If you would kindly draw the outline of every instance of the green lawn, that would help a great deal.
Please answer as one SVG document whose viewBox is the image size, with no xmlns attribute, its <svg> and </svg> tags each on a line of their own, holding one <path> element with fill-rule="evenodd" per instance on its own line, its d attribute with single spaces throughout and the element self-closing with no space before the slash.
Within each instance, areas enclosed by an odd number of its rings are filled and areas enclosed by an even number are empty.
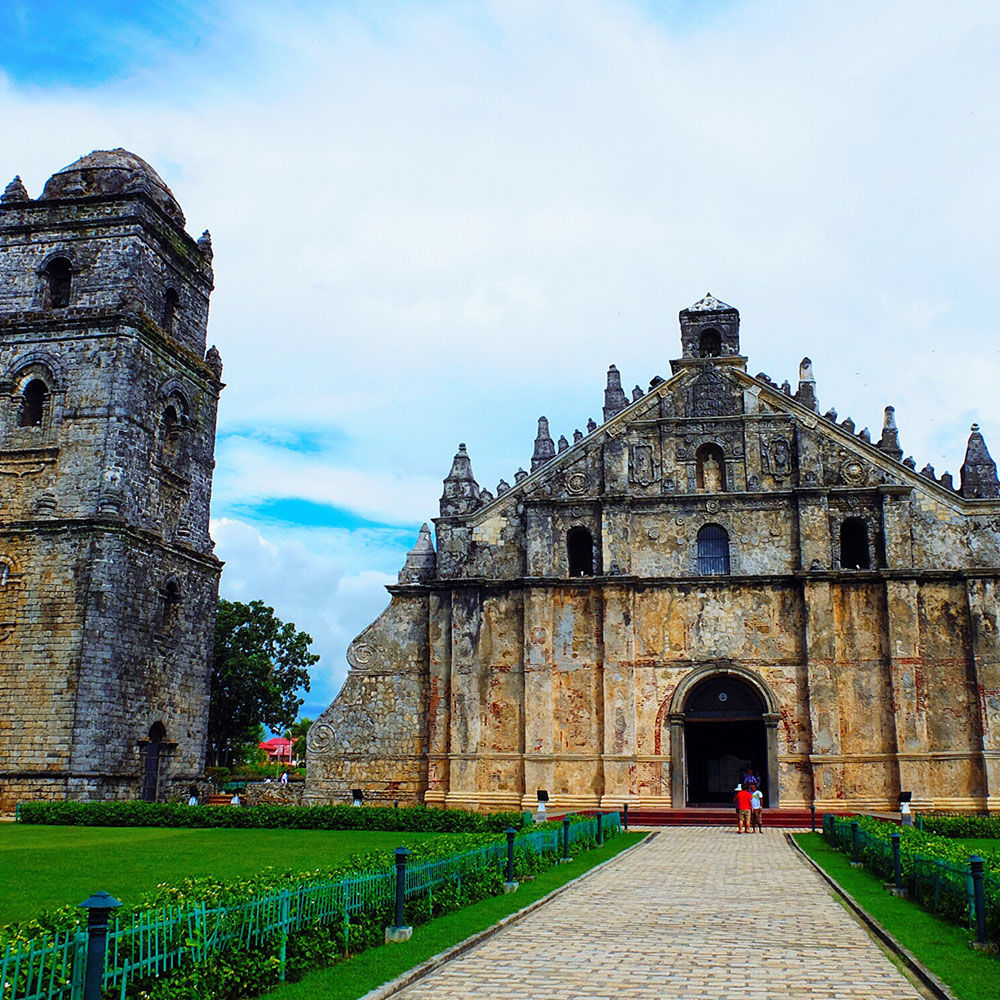
<svg viewBox="0 0 1000 1000">
<path fill-rule="evenodd" d="M 328 867 L 349 856 L 375 849 L 391 849 L 401 844 L 431 839 L 435 834 L 356 831 L 267 830 L 75 827 L 0 824 L 0 925 L 35 917 L 40 911 L 82 901 L 101 888 L 126 903 L 137 902 L 142 893 L 161 883 L 176 883 L 188 876 L 236 877 L 269 867 L 299 871 Z"/>
<path fill-rule="evenodd" d="M 953 838 L 951 842 L 964 845 L 971 855 L 985 850 L 990 851 L 996 851 L 1000 850 L 1000 838 Z"/>
<path fill-rule="evenodd" d="M 283 986 L 265 996 L 262 1000 L 355 1000 L 380 985 L 393 979 L 442 951 L 491 926 L 508 915 L 524 907 L 644 838 L 647 833 L 623 833 L 600 848 L 581 853 L 570 864 L 548 867 L 534 881 L 522 883 L 516 893 L 491 898 L 416 927 L 410 941 L 373 948 L 333 967 L 315 971 L 296 983 Z"/>
<path fill-rule="evenodd" d="M 1000 960 L 993 956 L 972 950 L 969 945 L 971 936 L 968 930 L 942 921 L 911 902 L 893 896 L 884 889 L 881 881 L 863 869 L 851 869 L 848 855 L 831 849 L 819 834 L 801 834 L 794 837 L 801 847 L 869 914 L 884 927 L 928 968 L 949 986 L 959 1000 L 997 1000 L 1000 996 Z"/>
</svg>

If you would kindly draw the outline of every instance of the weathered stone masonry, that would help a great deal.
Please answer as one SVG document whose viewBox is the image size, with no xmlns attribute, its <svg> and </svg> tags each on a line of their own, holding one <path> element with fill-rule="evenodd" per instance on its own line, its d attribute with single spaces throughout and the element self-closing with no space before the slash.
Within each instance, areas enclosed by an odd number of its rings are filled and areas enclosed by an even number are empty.
<svg viewBox="0 0 1000 1000">
<path fill-rule="evenodd" d="M 891 406 L 878 442 L 831 410 L 820 416 L 810 360 L 803 359 L 797 391 L 746 372 L 736 310 L 709 296 L 680 314 L 682 357 L 672 363 L 672 377 L 625 395 L 616 368 L 609 372 L 603 424 L 554 443 L 542 418 L 531 470 L 491 491 L 479 488 L 463 445 L 445 482 L 435 550 L 426 527 L 391 592 L 391 605 L 349 648 L 350 673 L 338 698 L 309 731 L 309 795 L 313 801 L 345 799 L 351 787 L 365 788 L 369 797 L 479 808 L 533 808 L 538 788 L 547 789 L 557 808 L 619 807 L 625 801 L 659 808 L 730 799 L 732 782 L 748 762 L 762 775 L 770 806 L 892 807 L 903 789 L 922 807 L 1000 810 L 1000 631 L 996 586 L 1000 570 L 1000 504 L 996 468 L 974 426 L 959 488 L 903 455 Z"/>
<path fill-rule="evenodd" d="M 215 425 L 222 367 L 216 350 L 204 351 L 212 275 L 210 237 L 190 238 L 178 203 L 152 168 L 132 153 L 94 152 L 54 175 L 34 201 L 16 177 L 0 199 L 0 812 L 27 798 L 162 797 L 203 772 L 207 718 L 209 659 L 220 569 L 208 532 Z"/>
</svg>

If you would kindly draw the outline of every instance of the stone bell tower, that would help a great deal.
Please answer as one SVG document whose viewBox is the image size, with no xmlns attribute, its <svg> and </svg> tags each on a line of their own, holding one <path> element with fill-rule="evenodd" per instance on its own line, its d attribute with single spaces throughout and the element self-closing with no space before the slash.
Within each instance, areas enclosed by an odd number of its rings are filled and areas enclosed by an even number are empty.
<svg viewBox="0 0 1000 1000">
<path fill-rule="evenodd" d="M 209 660 L 221 562 L 213 555 L 208 526 L 216 416 L 223 367 L 217 350 L 205 351 L 209 298 L 213 286 L 211 241 L 207 231 L 197 242 L 186 233 L 181 208 L 157 173 L 137 155 L 119 149 L 91 153 L 52 176 L 34 201 L 17 177 L 0 197 L 0 811 L 28 798 L 162 798 L 203 771 L 208 707 Z"/>
</svg>

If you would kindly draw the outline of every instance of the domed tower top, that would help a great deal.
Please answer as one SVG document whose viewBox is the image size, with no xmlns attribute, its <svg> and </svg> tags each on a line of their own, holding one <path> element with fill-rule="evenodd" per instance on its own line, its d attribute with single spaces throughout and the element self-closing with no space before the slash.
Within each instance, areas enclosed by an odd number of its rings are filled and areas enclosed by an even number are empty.
<svg viewBox="0 0 1000 1000">
<path fill-rule="evenodd" d="M 112 196 L 131 193 L 144 193 L 175 222 L 183 228 L 185 219 L 177 200 L 155 169 L 139 156 L 124 149 L 118 148 L 113 150 L 100 150 L 94 151 L 55 173 L 46 183 L 41 196 L 42 200 L 98 196 Z"/>
<path fill-rule="evenodd" d="M 735 308 L 719 300 L 709 292 L 702 299 L 679 313 L 683 358 L 702 358 L 740 355 L 739 336 L 739 313 Z"/>
</svg>

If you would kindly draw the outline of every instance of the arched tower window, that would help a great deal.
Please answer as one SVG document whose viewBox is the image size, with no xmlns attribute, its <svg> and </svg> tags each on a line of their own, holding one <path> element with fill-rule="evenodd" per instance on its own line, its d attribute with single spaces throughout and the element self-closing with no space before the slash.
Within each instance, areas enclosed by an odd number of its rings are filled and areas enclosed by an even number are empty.
<svg viewBox="0 0 1000 1000">
<path fill-rule="evenodd" d="M 165 293 L 161 326 L 164 332 L 171 333 L 173 330 L 179 299 L 176 289 L 172 288 L 167 288 Z"/>
<path fill-rule="evenodd" d="M 842 569 L 869 569 L 871 565 L 867 525 L 863 518 L 855 517 L 845 518 L 841 526 L 841 540 L 840 563 Z"/>
<path fill-rule="evenodd" d="M 169 464 L 177 462 L 180 457 L 182 441 L 182 433 L 187 423 L 187 410 L 185 402 L 179 394 L 174 393 L 170 397 L 163 410 L 160 427 L 160 457 L 162 462 Z"/>
<path fill-rule="evenodd" d="M 698 574 L 703 575 L 726 575 L 730 573 L 729 543 L 729 535 L 721 525 L 711 523 L 702 526 L 697 535 L 698 565 Z"/>
<path fill-rule="evenodd" d="M 592 536 L 589 530 L 578 526 L 569 530 L 566 540 L 569 570 L 569 575 L 573 577 L 590 576 L 594 575 L 594 545 Z"/>
<path fill-rule="evenodd" d="M 23 427 L 38 426 L 42 425 L 49 396 L 49 391 L 45 382 L 38 378 L 33 378 L 26 385 L 23 390 L 19 415 L 19 425 Z"/>
<path fill-rule="evenodd" d="M 726 488 L 725 457 L 721 448 L 713 444 L 705 444 L 698 449 L 696 456 L 696 482 L 698 491 L 713 492 L 724 492 Z"/>
<path fill-rule="evenodd" d="M 704 330 L 701 334 L 699 344 L 699 356 L 703 358 L 720 356 L 722 346 L 720 333 L 716 330 L 711 328 Z"/>
<path fill-rule="evenodd" d="M 48 305 L 52 308 L 64 308 L 69 305 L 72 279 L 72 268 L 70 263 L 66 258 L 58 257 L 50 261 L 42 272 L 48 287 Z"/>
</svg>

